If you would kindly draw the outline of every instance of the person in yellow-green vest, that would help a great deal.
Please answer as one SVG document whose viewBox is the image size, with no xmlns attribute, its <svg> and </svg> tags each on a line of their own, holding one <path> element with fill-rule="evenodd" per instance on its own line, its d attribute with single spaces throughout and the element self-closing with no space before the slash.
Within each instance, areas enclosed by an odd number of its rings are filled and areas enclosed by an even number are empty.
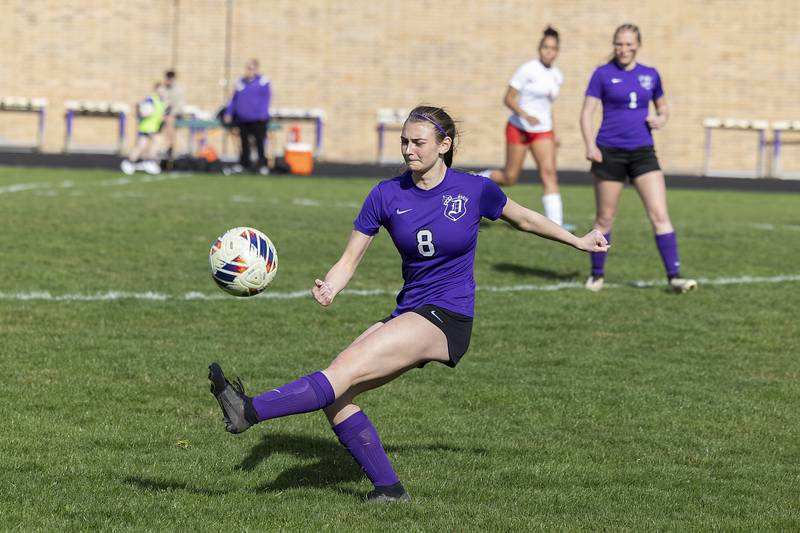
<svg viewBox="0 0 800 533">
<path fill-rule="evenodd" d="M 167 105 L 165 99 L 165 87 L 160 83 L 156 83 L 152 94 L 137 104 L 138 132 L 136 144 L 129 154 L 127 159 L 123 160 L 120 167 L 123 172 L 129 175 L 139 170 L 152 174 L 157 174 L 161 172 L 160 164 L 157 158 L 158 147 L 157 136 L 163 125 L 165 116 L 167 112 Z"/>
</svg>

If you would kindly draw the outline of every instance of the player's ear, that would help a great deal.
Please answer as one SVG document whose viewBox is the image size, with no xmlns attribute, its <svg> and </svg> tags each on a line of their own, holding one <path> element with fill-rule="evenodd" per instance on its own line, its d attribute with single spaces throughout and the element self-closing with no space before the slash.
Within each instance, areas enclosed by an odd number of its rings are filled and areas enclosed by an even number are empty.
<svg viewBox="0 0 800 533">
<path fill-rule="evenodd" d="M 439 154 L 442 155 L 446 154 L 450 149 L 452 146 L 453 141 L 451 137 L 447 136 L 442 141 L 439 146 Z"/>
</svg>

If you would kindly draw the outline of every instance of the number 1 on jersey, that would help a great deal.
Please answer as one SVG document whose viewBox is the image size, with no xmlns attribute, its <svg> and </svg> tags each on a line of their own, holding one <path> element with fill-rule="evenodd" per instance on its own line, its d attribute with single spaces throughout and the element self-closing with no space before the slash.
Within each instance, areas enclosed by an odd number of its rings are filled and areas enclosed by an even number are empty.
<svg viewBox="0 0 800 533">
<path fill-rule="evenodd" d="M 425 229 L 423 230 L 419 230 L 416 235 L 417 236 L 418 250 L 421 255 L 425 257 L 432 257 L 435 253 L 435 248 L 432 239 L 432 231 Z"/>
</svg>

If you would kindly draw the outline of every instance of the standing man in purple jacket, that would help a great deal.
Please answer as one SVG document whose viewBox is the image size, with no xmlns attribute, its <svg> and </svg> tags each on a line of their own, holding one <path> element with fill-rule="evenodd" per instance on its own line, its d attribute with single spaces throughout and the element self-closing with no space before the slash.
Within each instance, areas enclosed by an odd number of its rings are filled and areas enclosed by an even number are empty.
<svg viewBox="0 0 800 533">
<path fill-rule="evenodd" d="M 245 65 L 245 74 L 236 84 L 231 99 L 226 108 L 223 119 L 226 124 L 235 124 L 239 129 L 241 140 L 241 149 L 240 164 L 234 167 L 235 173 L 251 167 L 250 150 L 250 138 L 254 139 L 258 156 L 257 164 L 258 172 L 262 175 L 269 175 L 264 149 L 268 123 L 270 118 L 269 111 L 271 96 L 270 80 L 265 76 L 258 73 L 259 63 L 257 59 L 249 59 Z"/>
</svg>

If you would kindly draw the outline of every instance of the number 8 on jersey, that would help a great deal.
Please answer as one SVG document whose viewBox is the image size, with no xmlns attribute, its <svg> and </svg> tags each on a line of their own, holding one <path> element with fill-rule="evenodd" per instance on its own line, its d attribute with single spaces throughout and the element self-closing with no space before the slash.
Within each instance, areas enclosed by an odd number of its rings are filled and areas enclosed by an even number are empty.
<svg viewBox="0 0 800 533">
<path fill-rule="evenodd" d="M 417 237 L 417 247 L 420 254 L 425 257 L 431 257 L 435 254 L 435 250 L 432 233 L 430 230 L 424 229 L 418 231 L 416 235 Z"/>
</svg>

